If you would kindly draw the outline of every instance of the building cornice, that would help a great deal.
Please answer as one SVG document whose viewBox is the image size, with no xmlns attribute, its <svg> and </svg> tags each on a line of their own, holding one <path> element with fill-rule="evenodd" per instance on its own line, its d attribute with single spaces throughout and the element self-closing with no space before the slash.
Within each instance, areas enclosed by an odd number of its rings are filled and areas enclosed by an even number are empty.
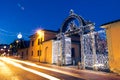
<svg viewBox="0 0 120 80">
<path fill-rule="evenodd" d="M 120 22 L 120 19 L 117 19 L 119 20 L 115 20 L 110 22 L 105 23 L 101 25 L 101 28 L 108 28 L 108 25 L 118 22 Z"/>
</svg>

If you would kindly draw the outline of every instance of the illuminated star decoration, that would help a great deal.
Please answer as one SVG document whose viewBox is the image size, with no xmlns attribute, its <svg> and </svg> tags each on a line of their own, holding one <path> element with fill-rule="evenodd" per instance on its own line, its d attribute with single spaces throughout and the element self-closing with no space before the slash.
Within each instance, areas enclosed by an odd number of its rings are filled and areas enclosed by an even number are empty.
<svg viewBox="0 0 120 80">
<path fill-rule="evenodd" d="M 21 39 L 22 38 L 22 34 L 20 32 L 17 36 L 18 39 Z"/>
<path fill-rule="evenodd" d="M 26 9 L 19 3 L 17 4 L 20 9 L 24 11 Z"/>
</svg>

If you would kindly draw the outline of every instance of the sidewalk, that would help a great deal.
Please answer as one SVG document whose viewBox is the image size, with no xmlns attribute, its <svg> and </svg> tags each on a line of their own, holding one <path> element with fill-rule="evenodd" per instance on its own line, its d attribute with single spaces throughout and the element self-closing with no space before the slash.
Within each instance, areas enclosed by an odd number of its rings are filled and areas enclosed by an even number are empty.
<svg viewBox="0 0 120 80">
<path fill-rule="evenodd" d="M 87 70 L 88 69 L 82 70 L 78 69 L 77 66 L 60 66 L 49 64 L 45 64 L 37 62 L 34 62 L 35 64 L 40 65 L 51 68 L 63 71 L 67 73 L 68 74 L 72 74 L 72 76 L 78 77 L 82 78 L 86 80 L 120 80 L 120 76 L 114 73 L 101 72 L 101 71 Z"/>
</svg>

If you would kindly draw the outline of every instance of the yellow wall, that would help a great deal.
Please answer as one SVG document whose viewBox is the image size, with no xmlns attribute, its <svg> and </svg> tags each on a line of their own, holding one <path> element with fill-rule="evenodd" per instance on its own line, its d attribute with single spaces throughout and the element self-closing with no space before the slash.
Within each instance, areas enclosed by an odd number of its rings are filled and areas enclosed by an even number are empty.
<svg viewBox="0 0 120 80">
<path fill-rule="evenodd" d="M 37 37 L 35 41 L 34 39 L 34 46 L 31 46 L 30 44 L 29 53 L 29 60 L 35 61 L 39 61 L 40 58 L 40 62 L 43 62 L 50 63 L 51 65 L 52 61 L 52 40 L 43 42 L 41 45 L 41 56 L 38 56 L 38 50 L 40 50 L 40 45 L 38 45 L 38 42 Z M 33 56 L 31 56 L 32 50 L 33 52 Z M 31 41 L 32 41 L 32 40 L 31 39 Z"/>
<path fill-rule="evenodd" d="M 42 48 L 43 46 L 43 51 L 41 56 L 42 58 L 42 60 L 40 61 L 52 64 L 52 40 L 51 40 L 49 41 L 44 42 Z"/>
<path fill-rule="evenodd" d="M 29 60 L 38 61 L 39 61 L 39 59 L 38 52 L 37 52 L 40 48 L 40 46 L 38 44 L 38 38 L 34 37 L 36 38 L 32 38 L 30 41 L 29 53 L 28 58 Z M 34 41 L 34 45 L 32 47 L 32 41 Z M 32 56 L 32 52 L 33 50 L 33 54 Z"/>
<path fill-rule="evenodd" d="M 108 53 L 109 57 L 109 66 L 111 71 L 118 73 L 120 73 L 120 36 L 119 38 L 120 32 L 120 22 L 116 22 L 114 23 L 110 23 L 112 24 L 105 25 L 106 29 L 107 37 L 108 46 L 108 50 L 109 54 Z"/>
<path fill-rule="evenodd" d="M 40 39 L 39 35 L 38 34 L 34 34 L 30 39 L 30 43 L 29 52 L 28 59 L 33 61 L 37 61 L 49 63 L 52 63 L 52 40 L 44 41 L 45 40 L 47 40 L 48 38 L 45 37 L 48 35 L 49 35 L 49 39 L 51 38 L 53 38 L 53 36 L 50 37 L 50 34 L 45 34 L 48 32 L 43 31 L 42 37 L 42 41 L 43 41 L 42 44 L 40 45 L 38 45 L 38 39 Z M 38 55 L 38 50 L 40 50 L 41 48 L 41 56 Z M 32 46 L 32 41 L 34 41 L 34 46 Z M 33 54 L 32 56 L 32 52 L 33 50 Z M 53 35 L 52 32 L 50 33 Z"/>
<path fill-rule="evenodd" d="M 29 52 L 28 59 L 34 61 L 41 61 L 41 58 L 38 54 L 38 49 L 40 52 L 40 48 L 42 51 L 42 45 L 39 44 L 38 46 L 38 38 L 39 40 L 41 36 L 43 42 L 44 40 L 44 33 L 43 31 L 42 36 L 38 35 L 40 34 L 34 34 L 30 39 L 30 43 Z M 34 45 L 32 47 L 32 41 L 34 41 Z M 33 54 L 32 56 L 32 52 L 33 50 Z"/>
</svg>

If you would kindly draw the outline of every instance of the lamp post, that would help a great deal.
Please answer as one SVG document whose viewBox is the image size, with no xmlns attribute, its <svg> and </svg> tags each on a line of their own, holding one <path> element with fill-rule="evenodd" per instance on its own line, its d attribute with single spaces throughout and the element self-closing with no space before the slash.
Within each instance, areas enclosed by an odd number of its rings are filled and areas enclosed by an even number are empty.
<svg viewBox="0 0 120 80">
<path fill-rule="evenodd" d="M 6 48 L 8 47 L 4 46 L 3 45 L 4 51 L 4 55 L 6 55 Z"/>
<path fill-rule="evenodd" d="M 16 46 L 15 44 L 16 54 L 17 58 L 20 54 L 18 52 L 19 47 L 20 49 L 19 45 L 19 42 L 21 41 L 17 40 L 16 41 Z"/>
<path fill-rule="evenodd" d="M 38 53 L 39 55 L 39 61 L 40 63 L 40 58 L 42 51 L 41 49 L 42 45 L 42 41 L 44 40 L 43 37 L 43 31 L 42 30 L 38 30 L 37 32 L 38 36 L 38 44 L 39 46 L 40 44 Z"/>
</svg>

